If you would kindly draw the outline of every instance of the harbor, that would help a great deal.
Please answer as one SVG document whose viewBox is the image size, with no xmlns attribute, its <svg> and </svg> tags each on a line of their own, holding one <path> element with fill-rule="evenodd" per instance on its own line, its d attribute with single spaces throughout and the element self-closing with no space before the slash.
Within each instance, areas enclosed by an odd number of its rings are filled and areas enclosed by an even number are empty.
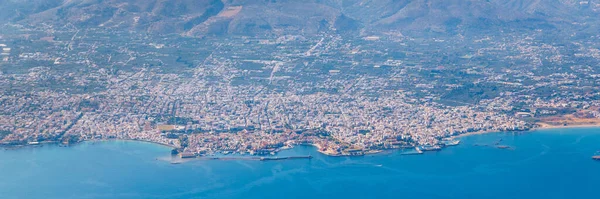
<svg viewBox="0 0 600 199">
<path fill-rule="evenodd" d="M 599 150 L 600 134 L 598 129 L 562 129 L 558 130 L 547 130 L 515 137 L 508 133 L 477 135 L 460 138 L 460 146 L 446 147 L 439 152 L 423 152 L 424 155 L 399 155 L 403 152 L 415 151 L 415 146 L 390 152 L 362 157 L 333 157 L 319 153 L 314 146 L 297 146 L 288 150 L 283 150 L 274 156 L 253 156 L 248 154 L 204 155 L 197 158 L 184 159 L 170 155 L 170 147 L 140 142 L 105 141 L 101 142 L 84 142 L 67 148 L 52 144 L 20 150 L 0 150 L 0 156 L 4 161 L 0 161 L 0 175 L 8 182 L 27 181 L 29 186 L 6 183 L 0 198 L 69 198 L 75 195 L 83 197 L 93 195 L 111 194 L 112 198 L 129 198 L 133 199 L 160 198 L 239 198 L 279 198 L 288 194 L 306 198 L 326 198 L 318 194 L 312 194 L 305 190 L 322 189 L 323 194 L 345 198 L 397 198 L 399 184 L 390 182 L 401 182 L 406 188 L 400 195 L 409 198 L 494 198 L 539 198 L 541 192 L 557 196 L 545 198 L 591 198 L 600 184 L 595 179 L 600 178 L 600 160 L 593 160 L 592 156 Z M 259 157 L 286 157 L 312 155 L 312 159 L 260 161 Z M 499 138 L 503 138 L 502 144 L 518 149 L 514 151 L 496 149 L 493 145 Z M 47 171 L 69 171 L 68 181 L 45 180 L 60 177 L 60 173 Z M 213 189 L 218 191 L 230 188 L 240 191 L 210 197 Z M 187 195 L 181 195 L 182 190 L 207 190 Z M 474 147 L 473 143 L 487 143 L 489 147 Z M 139 192 L 149 192 L 148 195 L 131 195 L 132 191 Z M 102 182 L 113 186 L 107 189 L 103 184 L 89 184 L 93 182 Z M 433 190 L 444 195 L 423 195 Z M 61 162 L 41 165 L 32 164 L 33 159 L 36 163 Z M 273 193 L 272 197 L 261 197 L 266 192 Z M 555 181 L 550 181 L 547 176 L 554 176 Z M 56 189 L 57 185 L 70 189 Z M 569 167 L 569 172 L 555 172 L 561 171 Z M 32 197 L 21 197 L 25 193 Z M 24 172 L 36 175 L 22 175 Z M 572 145 L 578 140 L 582 140 L 576 145 Z M 352 189 L 344 189 L 347 184 Z M 250 189 L 247 185 L 257 186 Z M 522 161 L 532 157 L 531 161 Z M 36 191 L 30 191 L 32 186 Z"/>
<path fill-rule="evenodd" d="M 439 151 L 443 149 L 445 147 L 455 146 L 459 145 L 461 141 L 460 140 L 448 139 L 443 139 L 440 143 L 439 145 L 427 145 L 417 146 L 411 149 L 404 150 L 399 154 L 404 155 L 418 155 L 422 154 L 427 151 Z"/>
</svg>

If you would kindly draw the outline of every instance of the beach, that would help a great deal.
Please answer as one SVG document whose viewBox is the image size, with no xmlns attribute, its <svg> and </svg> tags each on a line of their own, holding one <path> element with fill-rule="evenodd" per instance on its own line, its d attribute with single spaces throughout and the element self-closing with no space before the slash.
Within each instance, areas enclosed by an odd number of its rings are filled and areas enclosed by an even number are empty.
<svg viewBox="0 0 600 199">
<path fill-rule="evenodd" d="M 560 129 L 582 128 L 600 128 L 600 124 L 581 124 L 565 125 L 567 126 L 561 125 L 552 125 L 545 123 L 536 123 L 537 127 L 531 129 L 526 131 L 514 131 L 512 132 L 521 133 L 534 132 L 539 130 Z M 454 136 L 451 136 L 451 138 L 458 138 L 475 135 L 479 135 L 491 133 L 497 133 L 501 131 L 481 131 L 479 132 L 475 132 L 462 134 Z"/>
</svg>

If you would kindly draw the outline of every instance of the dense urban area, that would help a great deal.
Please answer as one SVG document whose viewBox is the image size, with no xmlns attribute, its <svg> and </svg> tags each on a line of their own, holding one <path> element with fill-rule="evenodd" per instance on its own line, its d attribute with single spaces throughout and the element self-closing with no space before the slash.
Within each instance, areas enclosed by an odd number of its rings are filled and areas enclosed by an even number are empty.
<svg viewBox="0 0 600 199">
<path fill-rule="evenodd" d="M 147 141 L 171 146 L 183 153 L 198 155 L 224 154 L 273 154 L 280 150 L 301 144 L 314 145 L 320 152 L 330 155 L 359 155 L 391 149 L 424 146 L 443 146 L 446 138 L 472 133 L 528 130 L 544 126 L 596 124 L 600 121 L 600 34 L 579 34 L 546 30 L 491 32 L 443 37 L 409 37 L 393 31 L 376 34 L 341 35 L 331 30 L 311 36 L 290 34 L 260 37 L 233 36 L 190 38 L 173 34 L 162 35 L 94 28 L 82 30 L 74 27 L 30 27 L 8 23 L 0 28 L 0 146 L 24 146 L 50 142 L 66 145 L 89 140 L 121 139 Z"/>
</svg>

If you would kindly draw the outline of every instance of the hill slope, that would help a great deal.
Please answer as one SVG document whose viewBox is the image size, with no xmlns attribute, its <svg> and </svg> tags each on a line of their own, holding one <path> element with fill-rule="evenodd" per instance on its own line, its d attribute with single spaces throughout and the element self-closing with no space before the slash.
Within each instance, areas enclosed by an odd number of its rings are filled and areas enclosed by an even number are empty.
<svg viewBox="0 0 600 199">
<path fill-rule="evenodd" d="M 513 22 L 532 22 L 523 27 L 537 23 L 555 25 L 575 24 L 594 25 L 598 20 L 600 12 L 600 0 L 585 1 L 569 0 L 544 1 L 540 0 L 359 0 L 309 0 L 303 1 L 289 0 L 115 0 L 9 0 L 0 2 L 0 21 L 21 23 L 33 25 L 41 23 L 60 25 L 72 24 L 78 27 L 97 27 L 134 30 L 141 30 L 159 33 L 176 33 L 191 36 L 236 34 L 243 35 L 297 33 L 308 34 L 334 30 L 342 32 L 363 30 L 376 31 L 425 32 L 454 33 L 471 28 L 481 28 L 496 27 Z"/>
</svg>

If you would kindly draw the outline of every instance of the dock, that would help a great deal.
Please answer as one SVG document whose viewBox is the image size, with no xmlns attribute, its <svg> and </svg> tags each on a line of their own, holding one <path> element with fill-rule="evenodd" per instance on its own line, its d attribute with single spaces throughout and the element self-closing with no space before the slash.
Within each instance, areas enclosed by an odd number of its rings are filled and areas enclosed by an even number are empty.
<svg viewBox="0 0 600 199">
<path fill-rule="evenodd" d="M 212 160 L 244 160 L 265 161 L 274 161 L 283 160 L 304 159 L 311 159 L 314 157 L 310 155 L 306 155 L 308 156 L 295 156 L 275 157 L 264 157 L 248 156 L 244 156 L 230 157 L 226 156 L 218 157 L 214 157 L 198 156 L 197 158 L 201 159 Z"/>
<path fill-rule="evenodd" d="M 296 156 L 280 157 L 262 157 L 261 156 L 260 161 L 271 161 L 282 160 L 299 159 L 312 159 L 312 156 L 308 155 L 309 156 Z"/>
<path fill-rule="evenodd" d="M 440 151 L 442 148 L 440 146 L 436 145 L 425 145 L 423 146 L 418 146 L 417 149 L 419 149 L 421 151 Z"/>
<path fill-rule="evenodd" d="M 198 157 L 198 155 L 194 153 L 186 152 L 182 153 L 179 154 L 182 159 L 194 158 Z"/>
</svg>

